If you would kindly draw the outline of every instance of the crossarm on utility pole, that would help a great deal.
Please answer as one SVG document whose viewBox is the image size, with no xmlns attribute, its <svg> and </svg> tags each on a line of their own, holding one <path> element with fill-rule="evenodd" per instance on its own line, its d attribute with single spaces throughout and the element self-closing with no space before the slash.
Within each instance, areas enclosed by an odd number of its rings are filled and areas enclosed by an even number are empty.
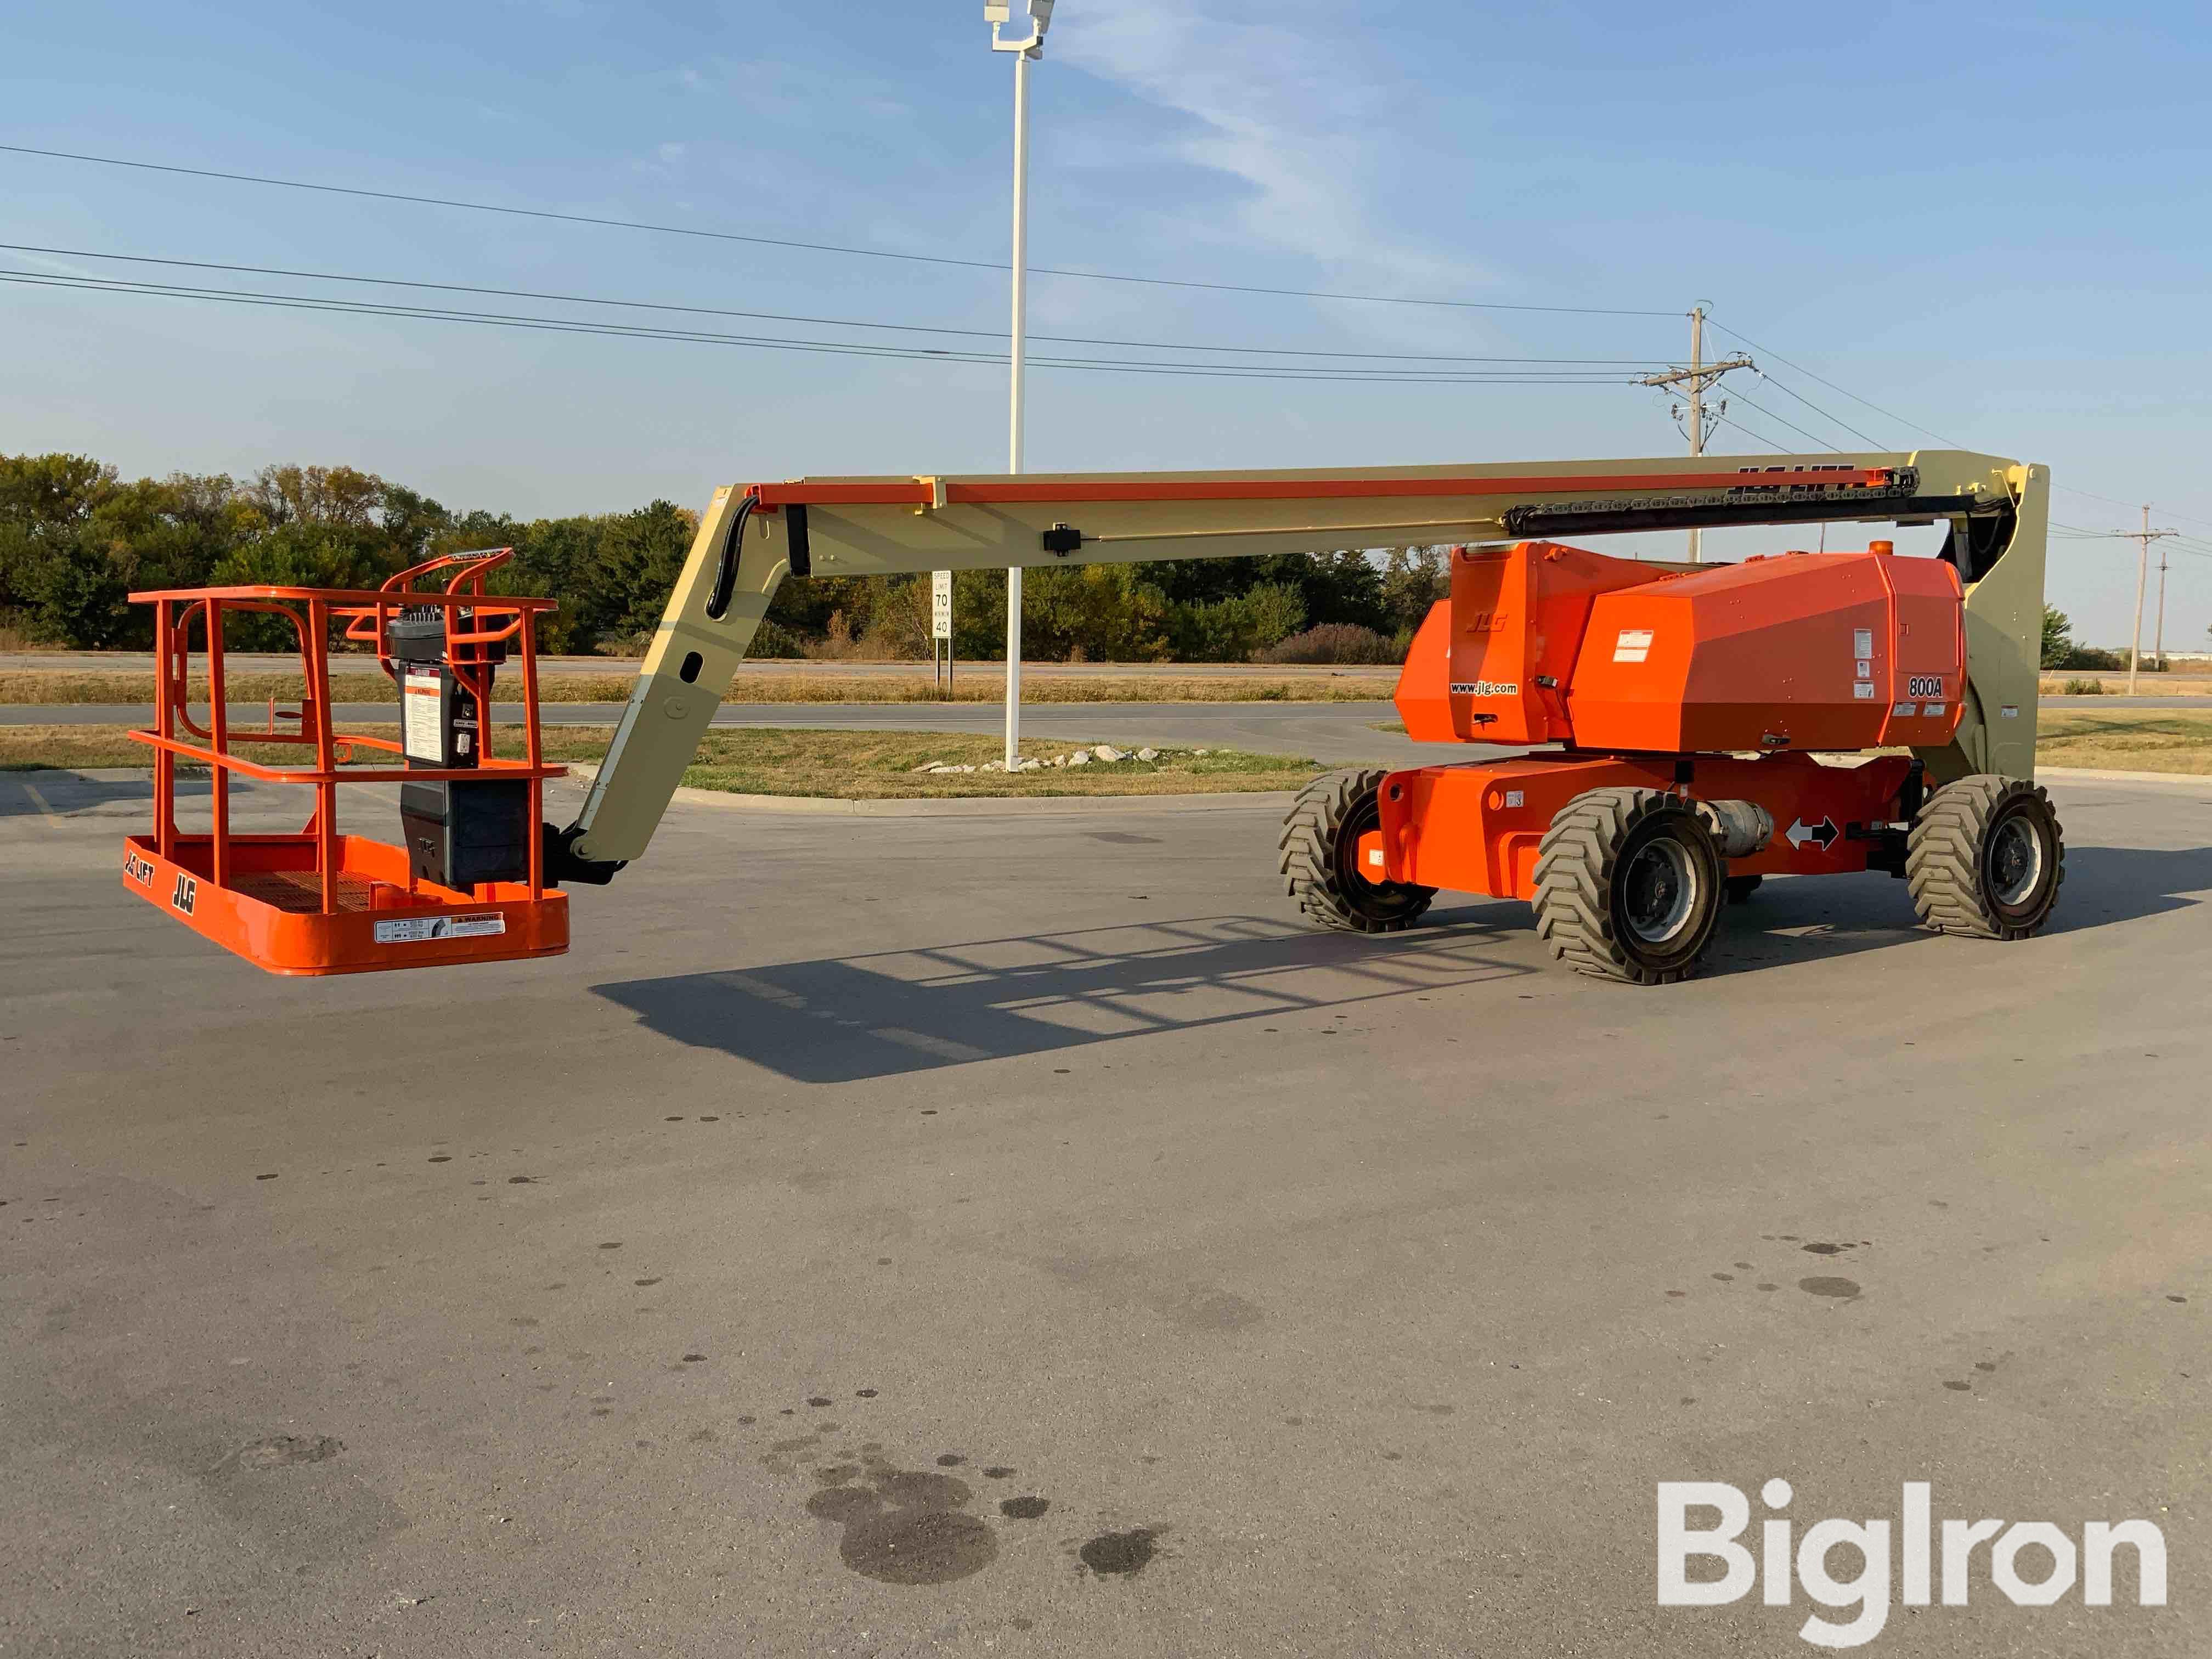
<svg viewBox="0 0 2212 1659">
<path fill-rule="evenodd" d="M 720 489 L 705 514 L 607 755 L 577 822 L 559 837 L 563 867 L 589 880 L 643 853 L 786 574 L 868 575 L 1371 549 L 1729 526 L 1950 520 L 1959 538 L 1995 550 L 1968 578 L 1971 624 L 1975 579 L 2008 549 L 2024 597 L 2008 600 L 1987 639 L 2039 638 L 2043 526 L 2031 468 L 1969 452 L 1925 451 L 1260 471 L 814 477 Z M 2033 656 L 2024 660 L 2032 711 Z"/>
</svg>

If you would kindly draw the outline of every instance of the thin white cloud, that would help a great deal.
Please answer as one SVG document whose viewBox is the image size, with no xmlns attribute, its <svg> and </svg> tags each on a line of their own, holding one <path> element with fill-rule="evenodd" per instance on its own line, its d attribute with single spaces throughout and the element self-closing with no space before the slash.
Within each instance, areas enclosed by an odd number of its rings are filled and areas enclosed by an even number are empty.
<svg viewBox="0 0 2212 1659">
<path fill-rule="evenodd" d="M 1231 215 L 1243 238 L 1315 259 L 1334 280 L 1396 294 L 1462 294 L 1480 273 L 1376 222 L 1366 206 L 1393 166 L 1382 135 L 1403 125 L 1391 116 L 1397 95 L 1385 74 L 1363 62 L 1355 13 L 1335 7 L 1275 4 L 1264 9 L 1244 0 L 1196 5 L 1163 0 L 1073 0 L 1060 9 L 1048 53 L 1190 118 L 1193 125 L 1164 144 L 1174 159 L 1229 175 L 1246 188 Z M 1221 227 L 1193 211 L 1192 234 L 1218 240 Z"/>
</svg>

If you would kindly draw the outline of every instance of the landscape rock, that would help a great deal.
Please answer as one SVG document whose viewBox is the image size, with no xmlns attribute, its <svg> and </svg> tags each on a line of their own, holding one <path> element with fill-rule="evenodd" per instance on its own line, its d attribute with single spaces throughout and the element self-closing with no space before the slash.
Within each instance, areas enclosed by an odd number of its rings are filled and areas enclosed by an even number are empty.
<svg viewBox="0 0 2212 1659">
<path fill-rule="evenodd" d="M 1089 765 L 1092 757 L 1089 750 L 1078 750 L 1068 757 L 1068 764 L 1072 766 Z"/>
<path fill-rule="evenodd" d="M 1092 751 L 1093 759 L 1108 763 L 1118 762 L 1127 757 L 1125 752 L 1106 744 L 1096 746 Z"/>
<path fill-rule="evenodd" d="M 1159 751 L 1148 746 L 1136 750 L 1135 758 L 1140 762 L 1149 763 L 1156 761 L 1160 757 Z"/>
</svg>

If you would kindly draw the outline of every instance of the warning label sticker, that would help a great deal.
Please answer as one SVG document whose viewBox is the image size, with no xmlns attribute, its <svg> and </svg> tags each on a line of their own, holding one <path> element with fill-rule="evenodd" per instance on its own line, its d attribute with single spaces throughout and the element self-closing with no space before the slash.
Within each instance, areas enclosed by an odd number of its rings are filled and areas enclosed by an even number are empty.
<svg viewBox="0 0 2212 1659">
<path fill-rule="evenodd" d="M 441 726 L 441 682 L 439 670 L 410 670 L 405 678 L 403 699 L 403 750 L 409 758 L 441 764 L 445 757 Z"/>
<path fill-rule="evenodd" d="M 505 933 L 505 915 L 498 913 L 470 915 L 403 918 L 376 921 L 374 927 L 374 942 L 380 944 L 426 942 L 433 940 L 500 935 Z"/>
<path fill-rule="evenodd" d="M 1622 663 L 1639 663 L 1647 660 L 1655 634 L 1650 629 L 1622 629 L 1618 634 L 1612 660 Z"/>
<path fill-rule="evenodd" d="M 1924 704 L 1922 711 L 1924 715 L 1929 717 L 1942 717 L 1947 713 L 1948 705 L 1946 702 L 1932 702 Z"/>
<path fill-rule="evenodd" d="M 1910 702 L 1900 702 L 1893 705 L 1893 717 L 1912 717 L 1917 713 L 1917 705 Z"/>
<path fill-rule="evenodd" d="M 1853 654 L 1855 658 L 1864 659 L 1871 658 L 1873 654 L 1873 629 L 1856 629 L 1853 636 L 1854 641 Z"/>
<path fill-rule="evenodd" d="M 1859 700 L 1873 700 L 1876 694 L 1876 688 L 1871 682 L 1861 681 L 1854 684 L 1853 690 L 1855 697 Z"/>
</svg>

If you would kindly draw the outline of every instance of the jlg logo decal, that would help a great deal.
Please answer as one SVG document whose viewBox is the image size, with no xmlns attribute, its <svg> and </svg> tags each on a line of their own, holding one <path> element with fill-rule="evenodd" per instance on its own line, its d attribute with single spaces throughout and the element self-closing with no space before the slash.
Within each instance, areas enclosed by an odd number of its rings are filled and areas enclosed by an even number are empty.
<svg viewBox="0 0 2212 1659">
<path fill-rule="evenodd" d="M 1471 634 L 1503 630 L 1507 625 L 1510 614 L 1502 611 L 1476 612 L 1468 620 L 1463 631 Z"/>
<path fill-rule="evenodd" d="M 152 865 L 133 852 L 127 854 L 123 866 L 125 876 L 150 888 L 154 872 Z"/>
<path fill-rule="evenodd" d="M 192 878 L 180 873 L 177 878 L 172 897 L 173 907 L 188 916 L 193 913 L 197 896 L 197 881 Z"/>
</svg>

